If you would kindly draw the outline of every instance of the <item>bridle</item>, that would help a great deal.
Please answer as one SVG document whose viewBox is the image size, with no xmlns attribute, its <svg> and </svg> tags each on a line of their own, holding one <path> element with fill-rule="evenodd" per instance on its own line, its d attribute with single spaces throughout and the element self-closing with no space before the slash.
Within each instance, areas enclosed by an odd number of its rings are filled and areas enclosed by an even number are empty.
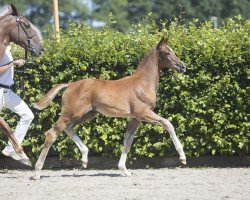
<svg viewBox="0 0 250 200">
<path fill-rule="evenodd" d="M 16 16 L 15 15 L 18 29 L 18 42 L 17 40 L 18 44 L 20 40 L 20 26 L 24 32 L 26 36 L 27 43 L 28 45 L 26 49 L 25 47 L 25 55 L 27 54 L 27 50 L 31 51 L 33 50 L 34 52 L 35 48 L 31 43 L 31 39 L 36 35 L 36 33 L 32 35 L 29 35 L 29 34 L 24 26 L 22 20 L 21 22 L 21 18 L 24 16 Z"/>
<path fill-rule="evenodd" d="M 28 48 L 24 48 L 26 52 L 27 50 L 31 51 L 36 49 L 35 48 L 31 43 L 31 40 L 37 33 L 32 34 L 34 35 L 29 35 L 29 34 L 24 26 L 22 20 L 21 22 L 21 18 L 23 18 L 23 16 L 19 15 L 21 16 L 14 16 L 13 13 L 10 13 L 2 16 L 0 16 L 0 19 L 2 19 L 7 16 L 11 15 L 15 17 L 16 19 L 17 26 L 18 30 L 18 36 L 17 43 L 19 43 L 20 39 L 20 26 L 24 32 L 26 36 L 27 43 L 28 44 L 27 47 Z"/>
<path fill-rule="evenodd" d="M 28 51 L 32 51 L 33 50 L 34 52 L 35 48 L 31 43 L 31 39 L 36 35 L 36 33 L 32 35 L 29 35 L 29 34 L 23 24 L 21 20 L 21 18 L 24 16 L 15 16 L 18 29 L 18 38 L 17 43 L 19 43 L 20 39 L 20 26 L 24 32 L 26 36 L 27 43 L 27 45 L 28 43 L 27 48 L 23 48 L 25 49 L 25 60 L 29 59 L 28 58 Z M 24 78 L 23 80 L 24 75 L 25 71 L 24 73 L 24 68 L 21 68 L 23 69 L 18 71 L 23 75 L 20 78 L 20 86 L 24 93 L 25 93 L 24 82 Z"/>
<path fill-rule="evenodd" d="M 33 51 L 31 50 L 35 51 L 35 47 L 32 45 L 31 40 L 37 33 L 36 33 L 32 35 L 29 34 L 24 26 L 25 26 L 21 20 L 21 18 L 24 16 L 16 16 L 12 14 L 14 13 L 10 13 L 0 17 L 0 21 L 1 20 L 5 17 L 9 15 L 11 15 L 15 17 L 16 19 L 17 26 L 18 30 L 18 36 L 17 43 L 21 42 L 20 41 L 20 28 L 22 29 L 26 36 L 27 44 L 28 44 L 26 49 L 24 46 L 25 52 L 25 60 L 27 60 L 28 56 L 28 51 Z M 16 71 L 21 73 L 23 75 L 20 78 L 20 86 L 23 91 L 24 91 L 24 82 L 23 77 L 25 73 L 24 70 L 24 68 L 21 69 L 23 70 L 16 70 Z"/>
</svg>

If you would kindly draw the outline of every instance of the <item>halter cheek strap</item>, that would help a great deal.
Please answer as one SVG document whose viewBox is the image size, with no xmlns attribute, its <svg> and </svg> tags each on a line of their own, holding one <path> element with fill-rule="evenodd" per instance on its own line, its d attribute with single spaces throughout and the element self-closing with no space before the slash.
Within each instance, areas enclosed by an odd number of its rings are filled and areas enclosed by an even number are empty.
<svg viewBox="0 0 250 200">
<path fill-rule="evenodd" d="M 35 34 L 31 36 L 28 33 L 25 27 L 23 27 L 23 25 L 20 19 L 21 19 L 22 16 L 18 17 L 19 16 L 16 16 L 16 20 L 18 27 L 18 41 L 19 43 L 20 35 L 20 27 L 22 28 L 27 38 L 26 37 L 28 45 L 26 49 L 25 47 L 25 60 L 27 60 L 28 56 L 28 50 L 33 50 L 35 49 L 33 45 L 32 45 L 30 41 Z M 25 94 L 24 82 L 24 78 L 23 80 L 24 74 L 24 68 L 21 70 L 18 71 L 21 72 L 22 76 L 20 78 L 20 87 Z"/>
<path fill-rule="evenodd" d="M 30 36 L 26 29 L 23 25 L 22 21 L 21 20 L 22 16 L 16 16 L 16 20 L 18 27 L 18 43 L 20 39 L 20 26 L 24 32 L 26 36 L 27 44 L 28 44 L 27 46 L 27 50 L 35 50 L 34 46 L 31 44 L 31 41 L 32 37 L 33 37 L 37 34 L 34 34 Z"/>
</svg>

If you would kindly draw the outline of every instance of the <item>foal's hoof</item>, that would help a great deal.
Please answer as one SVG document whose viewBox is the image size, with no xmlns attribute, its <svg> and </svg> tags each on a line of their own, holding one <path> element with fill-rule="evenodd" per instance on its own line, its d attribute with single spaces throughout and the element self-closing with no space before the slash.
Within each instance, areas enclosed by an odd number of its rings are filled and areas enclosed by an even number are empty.
<svg viewBox="0 0 250 200">
<path fill-rule="evenodd" d="M 31 180 L 39 180 L 41 177 L 39 172 L 35 172 L 35 174 L 32 178 L 31 176 Z"/>
<path fill-rule="evenodd" d="M 87 163 L 89 162 L 83 161 L 82 162 L 82 167 L 86 169 L 87 167 Z"/>
<path fill-rule="evenodd" d="M 182 165 L 186 166 L 187 164 L 186 159 L 180 159 L 180 161 L 182 164 Z"/>
<path fill-rule="evenodd" d="M 126 167 L 119 166 L 119 168 L 122 172 L 124 176 L 129 177 L 133 175 L 126 169 Z"/>
<path fill-rule="evenodd" d="M 129 177 L 133 175 L 127 170 L 123 171 L 122 170 L 123 175 L 127 177 Z"/>
</svg>

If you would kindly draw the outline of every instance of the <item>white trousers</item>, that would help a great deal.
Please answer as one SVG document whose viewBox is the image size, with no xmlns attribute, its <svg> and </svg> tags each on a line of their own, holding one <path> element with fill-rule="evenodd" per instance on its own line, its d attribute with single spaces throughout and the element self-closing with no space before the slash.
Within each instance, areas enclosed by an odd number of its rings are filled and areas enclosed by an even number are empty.
<svg viewBox="0 0 250 200">
<path fill-rule="evenodd" d="M 32 112 L 25 102 L 16 94 L 10 89 L 8 89 L 0 88 L 0 112 L 4 106 L 20 116 L 20 120 L 18 123 L 14 132 L 14 134 L 18 142 L 21 144 L 26 134 L 30 124 L 34 118 L 34 116 Z M 8 144 L 5 149 L 6 150 L 10 152 L 14 150 L 10 142 L 8 142 Z"/>
</svg>

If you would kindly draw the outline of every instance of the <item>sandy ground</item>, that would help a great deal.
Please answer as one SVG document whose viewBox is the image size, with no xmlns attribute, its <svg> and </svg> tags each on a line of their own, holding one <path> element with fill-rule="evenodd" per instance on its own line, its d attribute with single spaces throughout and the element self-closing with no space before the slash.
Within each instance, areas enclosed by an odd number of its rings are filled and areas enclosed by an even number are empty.
<svg viewBox="0 0 250 200">
<path fill-rule="evenodd" d="M 74 199 L 89 200 L 114 200 L 149 200 L 153 199 L 158 200 L 197 200 L 215 200 L 219 199 L 246 200 L 250 200 L 250 168 L 166 168 L 162 169 L 129 170 L 133 173 L 132 177 L 123 177 L 119 170 L 82 170 L 78 169 L 58 170 L 43 170 L 41 180 L 29 180 L 33 173 L 31 170 L 0 170 L 0 200 L 47 200 L 51 199 L 66 200 Z"/>
</svg>

